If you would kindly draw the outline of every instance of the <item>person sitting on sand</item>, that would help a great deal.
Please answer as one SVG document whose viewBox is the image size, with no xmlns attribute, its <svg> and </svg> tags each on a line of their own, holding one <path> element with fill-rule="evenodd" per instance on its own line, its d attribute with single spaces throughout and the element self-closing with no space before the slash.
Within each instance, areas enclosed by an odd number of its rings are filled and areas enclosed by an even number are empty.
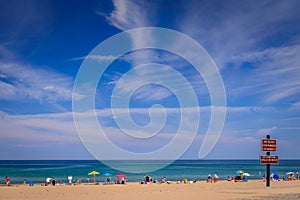
<svg viewBox="0 0 300 200">
<path fill-rule="evenodd" d="M 146 184 L 151 181 L 150 180 L 149 176 L 146 175 L 144 181 L 145 181 L 145 185 Z"/>
<path fill-rule="evenodd" d="M 207 178 L 207 182 L 212 182 L 212 178 L 210 174 L 209 174 Z"/>
<path fill-rule="evenodd" d="M 126 181 L 125 178 L 122 178 L 121 180 L 121 184 L 125 184 Z"/>
<path fill-rule="evenodd" d="M 215 184 L 217 182 L 219 177 L 215 174 L 214 175 L 213 180 Z"/>
<path fill-rule="evenodd" d="M 167 181 L 167 179 L 168 178 L 164 177 L 162 178 L 160 183 L 164 183 L 171 184 L 171 181 Z"/>
<path fill-rule="evenodd" d="M 109 185 L 111 181 L 111 177 L 108 176 L 105 180 L 105 184 L 104 182 L 105 185 Z"/>
<path fill-rule="evenodd" d="M 235 182 L 241 182 L 241 176 L 235 176 L 234 179 Z"/>
<path fill-rule="evenodd" d="M 228 180 L 230 182 L 232 179 L 232 177 L 228 176 L 227 178 L 227 182 Z"/>
</svg>

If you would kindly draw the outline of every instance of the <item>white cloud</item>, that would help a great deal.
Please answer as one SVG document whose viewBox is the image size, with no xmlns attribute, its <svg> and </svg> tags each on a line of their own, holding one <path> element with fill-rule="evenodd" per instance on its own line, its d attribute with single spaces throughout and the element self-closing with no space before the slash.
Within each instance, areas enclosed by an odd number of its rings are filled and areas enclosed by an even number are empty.
<svg viewBox="0 0 300 200">
<path fill-rule="evenodd" d="M 71 100 L 72 94 L 72 78 L 54 71 L 39 67 L 28 65 L 24 65 L 13 63 L 0 63 L 0 72 L 5 78 L 0 81 L 1 92 L 0 93 L 0 99 L 7 99 L 17 101 L 32 100 L 36 100 L 42 103 L 49 102 L 53 103 L 59 101 L 67 101 Z"/>
<path fill-rule="evenodd" d="M 300 72 L 299 68 L 300 64 L 299 54 L 300 52 L 300 45 L 294 45 L 290 46 L 287 46 L 275 48 L 271 48 L 260 51 L 255 51 L 249 52 L 233 58 L 238 63 L 248 62 L 252 62 L 255 67 L 247 74 L 241 75 L 243 82 L 247 83 L 248 87 L 240 87 L 234 92 L 242 93 L 246 93 L 249 95 L 259 95 L 262 99 L 264 103 L 272 104 L 278 102 L 282 100 L 289 99 L 293 101 L 297 100 L 300 92 L 300 84 L 299 80 Z"/>
<path fill-rule="evenodd" d="M 269 135 L 273 132 L 278 129 L 276 126 L 274 126 L 272 127 L 258 130 L 257 133 L 261 136 Z"/>
<path fill-rule="evenodd" d="M 184 17 L 179 28 L 184 32 L 190 35 L 203 45 L 210 54 L 221 70 L 227 89 L 227 96 L 232 101 L 247 97 L 251 97 L 256 98 L 257 103 L 272 104 L 277 103 L 283 100 L 295 101 L 298 97 L 300 92 L 300 84 L 299 80 L 300 72 L 299 68 L 300 64 L 299 53 L 300 53 L 299 38 L 297 34 L 300 31 L 299 26 L 290 26 L 300 20 L 297 8 L 300 3 L 296 1 L 275 3 L 273 2 L 252 2 L 248 4 L 245 2 L 219 2 L 218 6 L 212 2 L 205 2 L 197 3 L 194 1 L 186 4 L 185 10 L 189 10 L 188 14 Z M 245 63 L 251 63 L 251 67 L 242 65 Z M 228 68 L 226 64 L 230 64 Z"/>
<path fill-rule="evenodd" d="M 9 140 L 16 141 L 17 143 L 21 142 L 28 143 L 29 141 L 33 144 L 44 144 L 48 142 L 62 143 L 66 143 L 70 144 L 76 142 L 74 143 L 78 143 L 79 139 L 76 133 L 72 117 L 72 113 L 52 114 L 25 115 L 12 115 L 2 112 L 1 116 L 0 126 L 2 130 L 0 136 L 1 140 L 4 141 L 4 139 Z"/>
<path fill-rule="evenodd" d="M 183 8 L 188 14 L 183 18 L 179 29 L 197 39 L 200 43 L 204 45 L 220 68 L 223 68 L 226 62 L 230 61 L 231 57 L 250 50 L 253 49 L 261 48 L 261 44 L 270 37 L 281 32 L 291 31 L 299 29 L 298 27 L 291 27 L 287 22 L 296 22 L 299 17 L 296 4 L 300 3 L 296 1 L 290 2 L 259 2 L 259 1 L 246 3 L 245 1 L 241 2 L 219 2 L 217 3 L 208 1 L 199 3 L 200 2 L 193 1 L 185 5 L 187 6 Z"/>
<path fill-rule="evenodd" d="M 112 55 L 89 55 L 87 56 L 75 58 L 71 59 L 74 60 L 81 60 L 90 59 L 98 61 L 112 61 L 118 58 Z"/>
<path fill-rule="evenodd" d="M 123 1 L 113 0 L 114 8 L 112 12 L 108 17 L 107 15 L 107 20 L 115 27 L 123 31 L 129 29 L 141 27 L 150 25 L 149 24 L 149 19 L 147 15 L 149 10 L 146 6 L 145 1 L 131 1 L 133 0 Z"/>
<path fill-rule="evenodd" d="M 73 119 L 73 112 L 51 114 L 19 115 L 12 115 L 0 111 L 0 126 L 1 128 L 0 141 L 11 141 L 11 145 L 28 144 L 32 145 L 51 144 L 79 144 L 80 140 L 76 132 L 75 125 Z M 171 141 L 177 131 L 167 127 L 158 137 L 147 140 L 140 141 L 135 138 L 131 138 L 126 135 L 117 127 L 111 123 L 113 119 L 112 113 L 110 109 L 103 109 L 95 111 L 104 132 L 114 143 L 120 147 L 136 152 L 140 152 L 139 147 L 144 147 L 142 151 L 153 150 L 161 147 Z M 235 127 L 227 127 L 222 134 L 220 142 L 216 145 L 215 149 L 222 148 L 225 152 L 227 150 L 226 145 L 231 147 L 233 143 L 239 146 L 246 144 L 257 142 L 260 138 L 266 134 L 273 134 L 277 129 L 281 129 L 281 124 L 279 127 L 271 126 L 263 129 L 258 127 L 246 130 L 240 128 L 245 126 L 239 122 L 240 118 L 234 119 L 232 114 L 238 114 L 238 116 L 248 114 L 258 115 L 265 111 L 265 108 L 237 107 L 230 107 L 228 113 L 231 118 L 231 122 L 237 120 L 240 126 Z M 155 108 L 150 111 L 156 114 L 161 114 L 166 111 L 169 117 L 180 116 L 181 111 L 193 113 L 196 112 L 197 108 L 164 108 L 165 111 L 159 108 Z M 197 145 L 201 144 L 203 137 L 202 133 L 206 132 L 205 124 L 209 118 L 210 107 L 201 107 L 201 125 L 199 134 L 196 141 Z M 135 108 L 130 110 L 130 114 L 137 114 L 140 118 L 144 118 L 149 115 L 149 108 Z M 93 116 L 93 111 L 88 112 L 78 113 L 88 122 Z M 128 109 L 114 109 L 114 113 L 121 116 L 128 112 Z M 244 119 L 250 126 L 254 122 L 258 119 L 248 119 Z M 127 129 L 134 135 L 144 134 L 142 132 L 136 133 L 131 129 Z M 86 128 L 94 135 L 95 130 L 91 127 Z M 192 118 L 185 122 L 195 123 Z M 175 128 L 171 120 L 171 128 Z M 183 140 L 185 133 L 181 134 Z M 102 141 L 95 141 L 100 144 Z M 150 133 L 145 132 L 146 135 Z M 199 149 L 196 149 L 197 153 Z"/>
</svg>

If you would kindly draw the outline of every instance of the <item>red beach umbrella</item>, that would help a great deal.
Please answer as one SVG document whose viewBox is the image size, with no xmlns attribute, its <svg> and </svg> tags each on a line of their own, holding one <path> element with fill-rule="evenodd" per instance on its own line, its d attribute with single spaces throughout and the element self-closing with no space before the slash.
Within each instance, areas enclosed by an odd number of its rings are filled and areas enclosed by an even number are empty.
<svg viewBox="0 0 300 200">
<path fill-rule="evenodd" d="M 123 174 L 119 174 L 115 177 L 120 178 L 125 178 L 127 176 Z"/>
</svg>

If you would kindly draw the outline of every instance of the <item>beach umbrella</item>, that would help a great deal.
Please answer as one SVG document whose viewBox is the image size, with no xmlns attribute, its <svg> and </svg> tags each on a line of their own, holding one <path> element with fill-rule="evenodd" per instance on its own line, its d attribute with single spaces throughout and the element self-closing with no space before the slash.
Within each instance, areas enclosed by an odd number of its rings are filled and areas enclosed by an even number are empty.
<svg viewBox="0 0 300 200">
<path fill-rule="evenodd" d="M 94 180 L 95 183 L 96 181 L 95 175 L 101 174 L 100 173 L 96 171 L 91 171 L 93 172 L 88 173 L 88 175 L 93 175 L 95 177 L 93 178 Z"/>
<path fill-rule="evenodd" d="M 125 178 L 127 176 L 123 174 L 119 174 L 115 177 L 120 178 Z"/>
<path fill-rule="evenodd" d="M 295 173 L 293 172 L 290 172 L 286 173 L 286 175 L 291 175 Z"/>
<path fill-rule="evenodd" d="M 101 174 L 100 173 L 96 171 L 91 171 L 93 172 L 88 173 L 88 175 L 94 175 L 95 178 L 95 175 Z"/>
<path fill-rule="evenodd" d="M 88 173 L 88 175 L 93 175 L 94 176 L 93 180 L 94 178 L 94 184 L 96 181 L 95 175 L 101 174 L 100 173 L 96 171 L 91 171 L 93 172 Z"/>
<path fill-rule="evenodd" d="M 112 174 L 107 172 L 101 175 L 105 176 L 109 177 L 113 175 Z"/>
<path fill-rule="evenodd" d="M 243 173 L 242 176 L 250 176 L 250 174 L 248 173 Z"/>
<path fill-rule="evenodd" d="M 236 174 L 241 175 L 244 173 L 244 170 L 240 170 L 236 171 Z"/>
</svg>

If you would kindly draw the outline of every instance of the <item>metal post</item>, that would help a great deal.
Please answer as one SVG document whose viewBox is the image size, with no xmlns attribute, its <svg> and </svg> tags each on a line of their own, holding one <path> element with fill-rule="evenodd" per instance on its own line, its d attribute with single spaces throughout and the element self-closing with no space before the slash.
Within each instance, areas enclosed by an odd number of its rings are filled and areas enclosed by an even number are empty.
<svg viewBox="0 0 300 200">
<path fill-rule="evenodd" d="M 266 187 L 270 187 L 270 164 L 266 164 Z M 266 139 L 270 139 L 270 135 L 266 135 Z M 270 156 L 270 152 L 266 152 L 266 155 L 269 156 Z"/>
</svg>

